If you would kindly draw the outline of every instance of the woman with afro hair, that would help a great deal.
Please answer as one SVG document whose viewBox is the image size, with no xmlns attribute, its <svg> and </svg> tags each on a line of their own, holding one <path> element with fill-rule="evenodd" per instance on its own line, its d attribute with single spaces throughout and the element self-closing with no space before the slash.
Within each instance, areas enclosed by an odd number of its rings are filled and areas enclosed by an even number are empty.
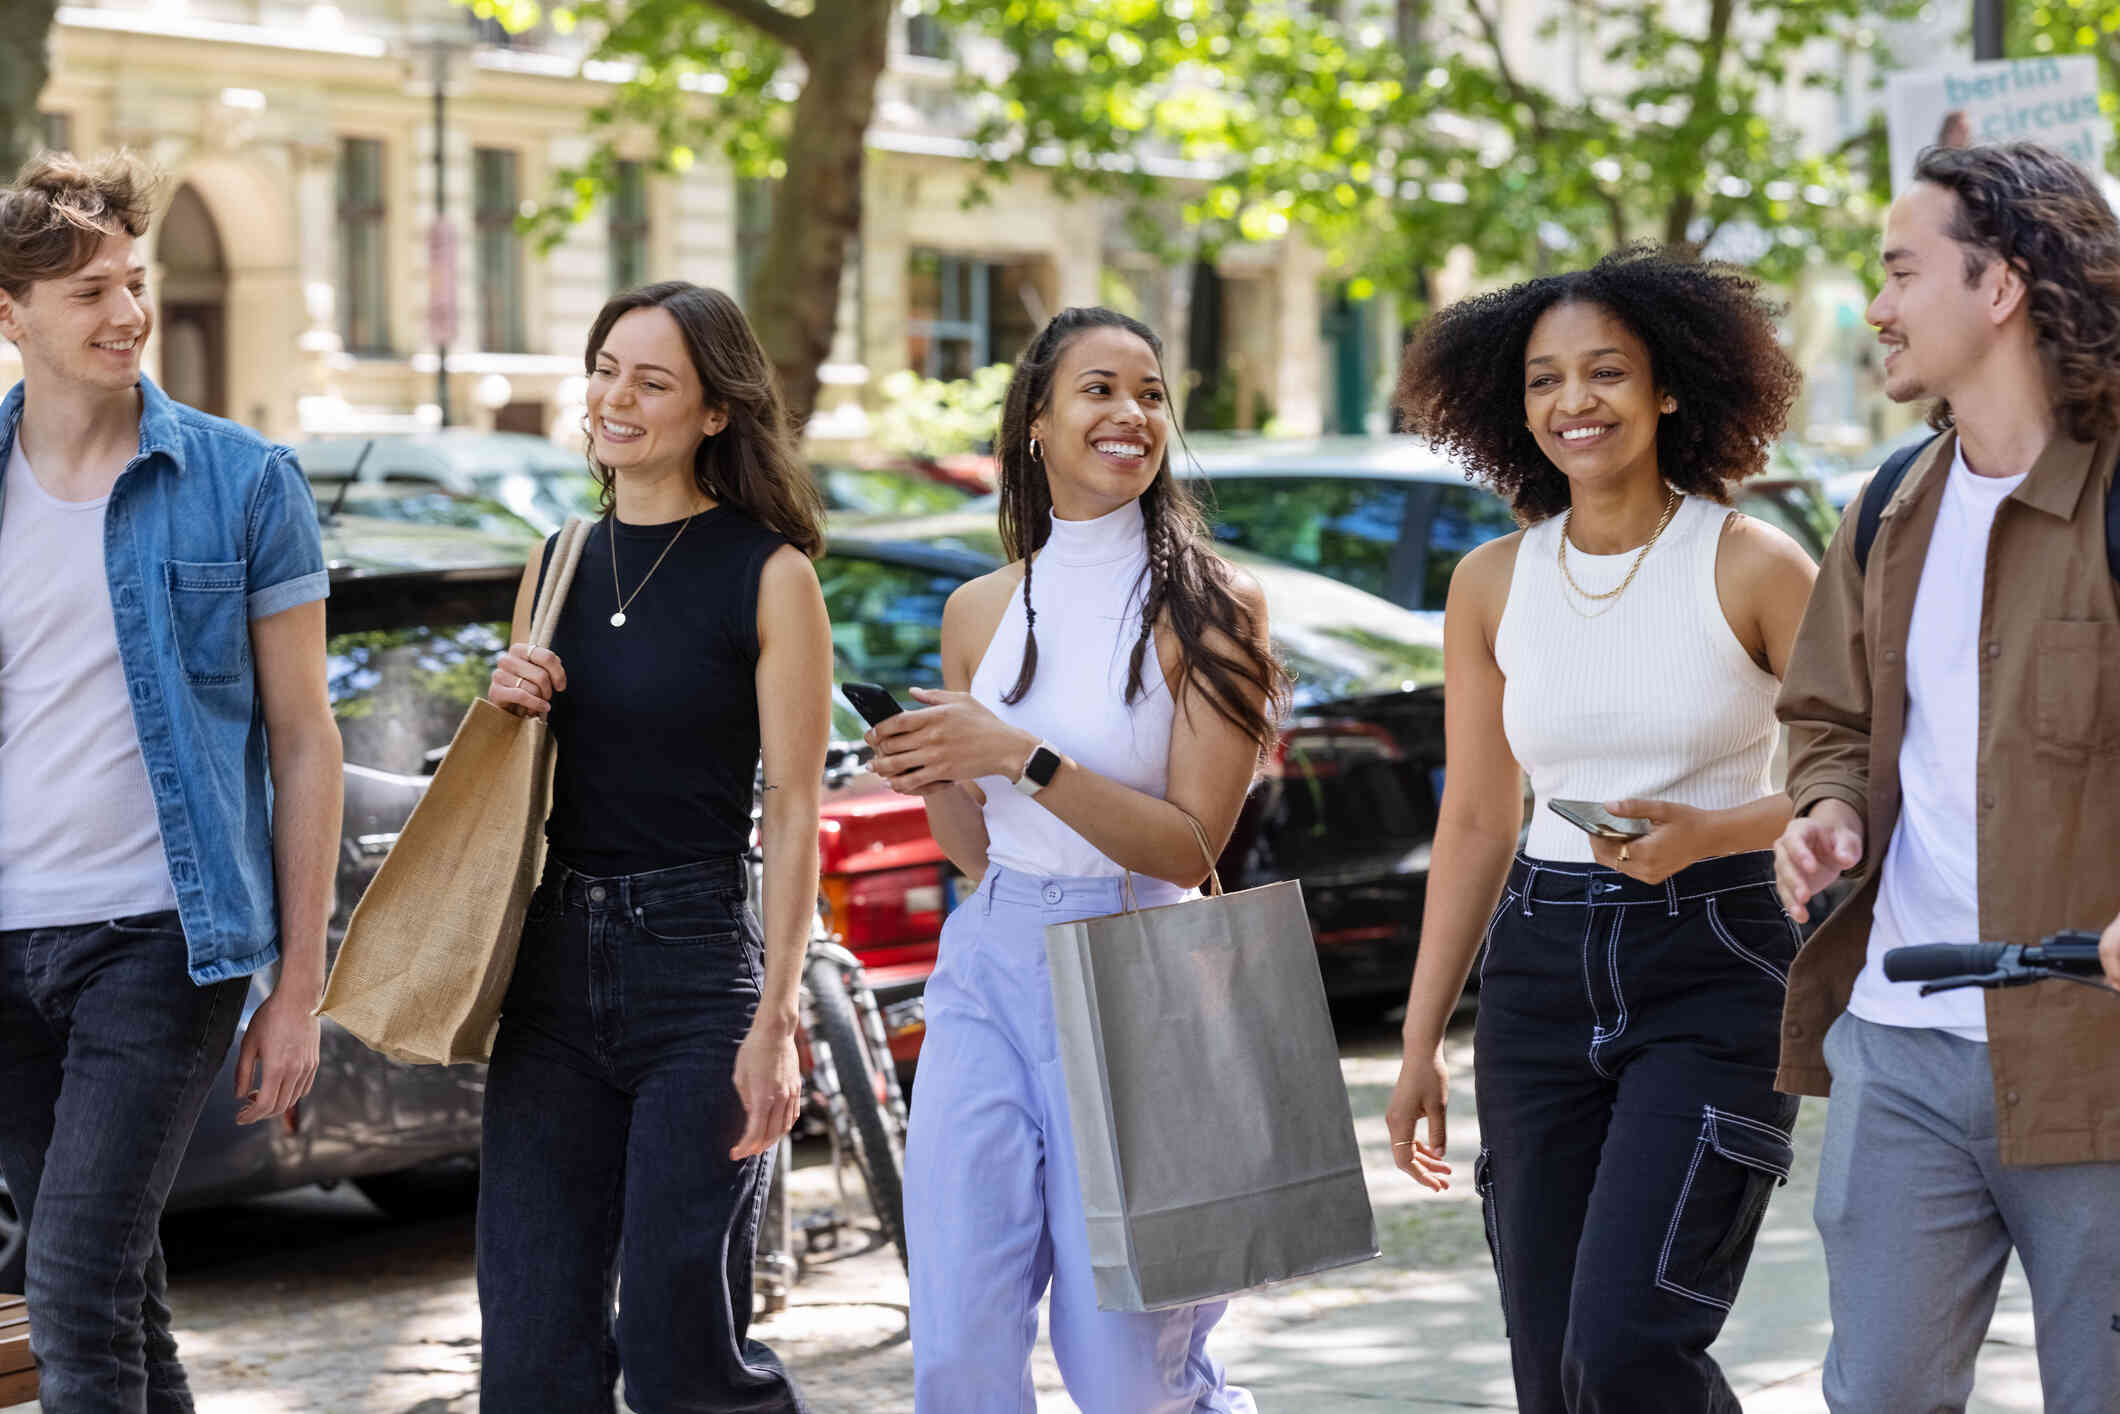
<svg viewBox="0 0 2120 1414">
<path fill-rule="evenodd" d="M 1782 532 L 1727 509 L 1730 488 L 1761 471 L 1800 384 L 1777 342 L 1772 308 L 1742 272 L 1638 248 L 1446 308 L 1422 329 L 1404 357 L 1397 403 L 1406 422 L 1511 501 L 1525 528 L 1470 552 L 1454 571 L 1445 612 L 1447 775 L 1399 1076 L 1387 1113 L 1397 1166 L 1430 1189 L 1446 1188 L 1444 1026 L 1484 944 L 1475 1051 L 1480 1148 L 1473 1171 L 1498 1279 L 1520 1408 L 1528 1414 L 1736 1412 L 1740 1404 L 1708 1350 L 1734 1300 L 1771 1191 L 1788 1175 L 1796 1100 L 1773 1089 L 1785 979 L 1799 939 L 1774 890 L 1770 848 L 1791 812 L 1768 775 L 1776 741 L 1775 694 L 1815 573 L 1808 556 Z M 1520 853 L 1524 773 L 1536 799 Z"/>
</svg>

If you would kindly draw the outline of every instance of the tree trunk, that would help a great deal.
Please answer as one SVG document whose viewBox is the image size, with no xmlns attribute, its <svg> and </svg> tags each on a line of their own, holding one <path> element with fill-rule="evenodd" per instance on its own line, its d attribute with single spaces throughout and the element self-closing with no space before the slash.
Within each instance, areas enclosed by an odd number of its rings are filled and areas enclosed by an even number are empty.
<svg viewBox="0 0 2120 1414">
<path fill-rule="evenodd" d="M 1691 93 L 1684 129 L 1710 130 L 1719 120 L 1720 65 L 1723 61 L 1736 8 L 1736 0 L 1711 0 L 1707 30 L 1699 49 L 1701 67 Z M 1688 179 L 1680 182 L 1666 213 L 1664 241 L 1674 254 L 1699 255 L 1688 239 L 1694 216 L 1698 210 L 1700 189 L 1705 172 L 1704 164 L 1697 161 Z"/>
<path fill-rule="evenodd" d="M 781 381 L 783 393 L 797 422 L 806 421 L 816 407 L 819 366 L 829 357 L 836 327 L 841 281 L 850 246 L 861 231 L 865 133 L 872 115 L 878 78 L 886 63 L 890 22 L 896 10 L 889 0 L 847 0 L 829 10 L 822 6 L 810 17 L 803 54 L 808 74 L 793 112 L 786 149 L 786 174 L 774 203 L 765 252 L 754 273 L 750 295 L 753 324 Z"/>
<path fill-rule="evenodd" d="M 12 182 L 19 169 L 43 143 L 38 101 L 48 79 L 50 66 L 49 37 L 59 0 L 9 0 L 7 23 L 0 27 L 0 186 Z"/>
</svg>

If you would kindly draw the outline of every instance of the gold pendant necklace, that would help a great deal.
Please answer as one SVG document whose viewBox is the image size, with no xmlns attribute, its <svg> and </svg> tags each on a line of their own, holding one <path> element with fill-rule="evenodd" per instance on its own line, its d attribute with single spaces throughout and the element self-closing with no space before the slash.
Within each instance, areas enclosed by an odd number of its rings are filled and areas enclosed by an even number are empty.
<svg viewBox="0 0 2120 1414">
<path fill-rule="evenodd" d="M 687 516 L 677 532 L 673 534 L 646 574 L 630 595 L 621 595 L 617 563 L 617 542 L 615 512 L 607 519 L 607 528 L 610 532 L 611 555 L 614 583 L 614 597 L 617 602 L 617 610 L 610 616 L 609 623 L 615 628 L 623 627 L 627 621 L 627 609 L 662 563 L 690 523 L 696 511 Z"/>
<path fill-rule="evenodd" d="M 1557 547 L 1557 560 L 1562 575 L 1569 589 L 1582 598 L 1593 601 L 1616 600 L 1631 585 L 1648 554 L 1672 520 L 1684 497 L 1674 489 L 1670 488 L 1662 515 L 1653 532 L 1637 553 L 1625 577 L 1617 587 L 1608 591 L 1593 593 L 1582 588 L 1573 578 L 1568 568 L 1566 554 L 1572 517 L 1572 506 L 1565 512 Z"/>
</svg>

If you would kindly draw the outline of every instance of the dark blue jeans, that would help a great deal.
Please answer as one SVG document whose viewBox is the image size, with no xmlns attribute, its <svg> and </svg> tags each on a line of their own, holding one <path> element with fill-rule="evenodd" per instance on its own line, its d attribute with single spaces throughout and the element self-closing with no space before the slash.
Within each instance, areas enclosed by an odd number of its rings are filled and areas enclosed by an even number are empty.
<svg viewBox="0 0 2120 1414">
<path fill-rule="evenodd" d="M 1519 1408 L 1526 1414 L 1732 1414 L 1741 1406 L 1709 1351 L 1735 1298 L 1770 1195 L 1789 1173 L 1797 1100 L 1773 1090 L 1785 978 L 1799 941 L 1771 886 L 1771 855 L 1756 853 L 1703 861 L 1656 887 L 1595 866 L 1518 859 L 1488 931 L 1475 1040 L 1476 1096 L 1483 1145 L 1475 1167 L 1509 1335 Z"/>
<path fill-rule="evenodd" d="M 737 1162 L 728 1155 L 745 1126 L 732 1068 L 762 994 L 763 939 L 745 901 L 742 862 L 729 858 L 618 878 L 585 876 L 554 860 L 534 896 L 492 1057 L 485 1096 L 476 1264 L 483 1322 L 482 1403 L 485 1414 L 611 1414 L 621 1371 L 628 1404 L 641 1414 L 699 1411 L 801 1411 L 804 1407 L 774 1354 L 747 1336 L 751 1313 L 753 1247 L 768 1179 L 766 1156 Z"/>
<path fill-rule="evenodd" d="M 171 1330 L 158 1221 L 214 1079 L 233 1039 L 249 984 L 240 978 L 199 987 L 188 976 L 186 942 L 174 911 L 84 925 L 0 932 L 0 1169 L 27 1227 L 27 1293 L 46 1414 L 178 1414 L 194 1409 Z"/>
</svg>

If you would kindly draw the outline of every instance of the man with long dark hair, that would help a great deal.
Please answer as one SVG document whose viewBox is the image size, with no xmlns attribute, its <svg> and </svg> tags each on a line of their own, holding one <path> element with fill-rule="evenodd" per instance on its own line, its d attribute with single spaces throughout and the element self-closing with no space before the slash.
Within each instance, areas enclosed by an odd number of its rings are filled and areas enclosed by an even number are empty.
<svg viewBox="0 0 2120 1414">
<path fill-rule="evenodd" d="M 2030 1279 L 2046 1407 L 2069 1411 L 2120 1410 L 2120 1038 L 2120 999 L 2073 986 L 1923 995 L 1882 975 L 1882 955 L 1899 944 L 1985 940 L 2028 943 L 2060 928 L 2103 927 L 2120 911 L 2120 611 L 2107 544 L 2108 505 L 2120 441 L 2120 225 L 2088 173 L 2037 145 L 1928 149 L 1884 231 L 1884 288 L 1868 311 L 1885 347 L 1886 392 L 1896 401 L 1931 399 L 1936 438 L 1896 475 L 1882 473 L 1850 512 L 1825 559 L 1778 706 L 1792 733 L 1788 786 L 1797 813 L 1776 847 L 1782 897 L 1800 919 L 1811 896 L 1844 870 L 1858 870 L 1859 886 L 1807 944 L 1790 972 L 1780 1086 L 1832 1097 L 1815 1209 L 1828 1260 L 1834 1333 L 1824 1376 L 1828 1405 L 1846 1411 L 1962 1409 L 2012 1246 Z M 2107 929 L 2107 970 L 2120 982 L 2120 920 Z"/>
</svg>

